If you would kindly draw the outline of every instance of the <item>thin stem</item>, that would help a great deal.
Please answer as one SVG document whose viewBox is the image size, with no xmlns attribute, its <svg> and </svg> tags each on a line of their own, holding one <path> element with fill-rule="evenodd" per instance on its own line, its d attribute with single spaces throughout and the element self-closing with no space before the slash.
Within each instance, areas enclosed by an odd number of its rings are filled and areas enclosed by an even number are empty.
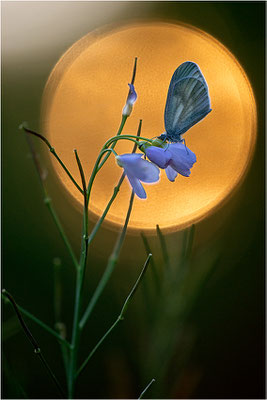
<svg viewBox="0 0 267 400">
<path fill-rule="evenodd" d="M 186 253 L 188 259 L 190 256 L 192 251 L 194 239 L 195 233 L 195 225 L 193 224 L 190 228 L 189 233 L 189 237 L 188 237 Z"/>
<path fill-rule="evenodd" d="M 52 204 L 51 197 L 50 199 L 47 195 L 44 199 L 45 204 L 47 207 L 54 221 L 66 247 L 70 255 L 74 265 L 75 266 L 77 270 L 78 268 L 78 262 L 71 245 L 67 237 L 63 228 L 57 215 Z"/>
<path fill-rule="evenodd" d="M 132 75 L 131 84 L 134 84 L 136 75 L 137 63 L 137 57 L 135 57 L 134 65 Z"/>
<path fill-rule="evenodd" d="M 66 347 L 71 348 L 71 347 L 70 343 L 63 338 L 56 332 L 46 324 L 29 312 L 22 307 L 17 304 L 16 305 L 17 307 L 20 312 L 27 317 L 36 323 L 42 328 L 52 335 L 58 340 L 66 346 Z M 5 297 L 6 296 L 6 292 L 4 288 L 2 291 L 2 293 Z"/>
<path fill-rule="evenodd" d="M 135 135 L 131 135 L 127 134 L 123 135 L 117 136 L 112 137 L 106 141 L 103 147 L 103 149 L 108 148 L 113 142 L 117 142 L 119 140 L 129 140 L 133 139 L 132 141 L 137 138 Z M 147 137 L 141 137 L 141 135 L 138 139 L 144 140 L 150 143 L 152 143 L 153 140 L 151 139 L 145 138 Z"/>
<path fill-rule="evenodd" d="M 121 133 L 123 129 L 125 124 L 128 117 L 129 116 L 122 115 L 122 118 L 121 123 L 117 132 L 116 136 L 119 136 Z M 134 65 L 132 75 L 131 84 L 134 84 L 135 79 L 136 75 L 137 63 L 137 57 L 135 57 Z M 100 170 L 109 157 L 110 155 L 111 154 L 107 154 L 100 164 L 98 168 L 98 170 Z M 111 147 L 112 149 L 115 147 L 116 143 L 117 142 L 113 143 Z M 129 92 L 130 94 L 130 89 Z"/>
<path fill-rule="evenodd" d="M 29 129 L 22 124 L 20 127 L 21 128 L 27 133 L 31 134 L 41 139 L 48 147 L 50 151 L 54 156 L 60 164 L 71 180 L 79 191 L 83 194 L 83 191 L 65 165 L 62 161 L 57 154 L 55 150 L 47 139 L 42 135 L 30 129 Z"/>
<path fill-rule="evenodd" d="M 120 126 L 116 135 L 117 136 L 119 136 L 121 133 L 123 129 L 125 124 L 128 117 L 129 116 L 126 116 L 122 115 L 122 117 L 121 121 Z M 110 152 L 109 154 L 106 154 L 106 155 L 98 167 L 98 171 L 100 170 L 109 157 L 110 156 Z M 116 142 L 112 144 L 111 148 L 113 149 L 115 147 L 116 143 Z"/>
<path fill-rule="evenodd" d="M 96 351 L 106 338 L 109 335 L 119 322 L 123 320 L 129 304 L 139 285 L 147 269 L 152 254 L 149 254 L 146 260 L 142 270 L 130 293 L 129 294 L 126 299 L 119 315 L 115 321 L 112 325 L 99 341 L 92 351 L 90 353 L 81 366 L 78 370 L 76 377 L 80 374 L 87 364 Z"/>
<path fill-rule="evenodd" d="M 93 295 L 79 324 L 81 330 L 83 328 L 92 312 L 98 300 L 107 284 L 112 273 L 117 263 L 119 256 L 125 237 L 132 208 L 133 204 L 134 196 L 134 192 L 132 191 L 128 209 L 124 225 L 122 230 L 118 238 L 108 262 L 107 266 L 103 275 Z"/>
<path fill-rule="evenodd" d="M 157 232 L 159 239 L 162 251 L 163 259 L 167 269 L 168 267 L 169 269 L 170 264 L 168 252 L 166 243 L 165 238 L 161 231 L 159 227 L 159 225 L 156 225 Z"/>
<path fill-rule="evenodd" d="M 125 177 L 125 173 L 123 172 L 120 178 L 118 183 L 114 189 L 113 194 L 106 207 L 102 215 L 94 227 L 90 235 L 89 236 L 89 244 L 91 243 L 105 218 L 120 189 L 120 187 L 123 182 Z M 136 136 L 138 138 L 140 137 L 142 126 L 142 120 L 140 120 Z M 132 153 L 136 153 L 135 152 L 137 148 L 137 141 L 136 141 L 133 148 Z"/>
<path fill-rule="evenodd" d="M 115 187 L 112 196 L 109 201 L 102 215 L 97 222 L 89 236 L 89 244 L 92 242 L 96 234 L 103 222 L 109 210 L 119 191 L 120 187 L 123 182 L 125 177 L 125 173 L 122 173 L 117 185 Z"/>
<path fill-rule="evenodd" d="M 62 270 L 61 260 L 57 258 L 53 259 L 54 271 L 54 304 L 55 324 L 55 328 L 60 336 L 64 339 L 66 336 L 66 327 L 62 320 L 62 285 L 61 268 Z M 61 351 L 66 374 L 68 370 L 68 359 L 69 357 L 68 350 L 61 342 L 60 345 Z"/>
<path fill-rule="evenodd" d="M 88 201 L 87 192 L 84 173 L 77 151 L 75 149 L 75 154 L 81 177 L 82 181 L 84 197 L 83 227 L 82 232 L 82 237 L 81 254 L 79 267 L 77 271 L 76 282 L 75 304 L 74 309 L 74 313 L 72 335 L 72 350 L 70 356 L 69 368 L 68 385 L 68 390 L 69 398 L 73 398 L 74 394 L 76 378 L 77 360 L 79 343 L 80 339 L 81 331 L 79 327 L 79 322 L 81 313 L 82 299 L 82 291 L 84 280 L 85 271 L 88 252 Z M 104 154 L 103 151 L 100 155 Z"/>
<path fill-rule="evenodd" d="M 37 353 L 37 355 L 40 359 L 44 366 L 51 378 L 55 383 L 60 393 L 62 398 L 65 399 L 66 397 L 66 396 L 57 379 L 55 375 L 49 366 L 42 353 L 41 354 L 41 350 L 39 347 L 39 353 Z"/>
<path fill-rule="evenodd" d="M 43 193 L 44 198 L 44 202 L 48 209 L 62 238 L 69 253 L 76 269 L 78 268 L 78 262 L 75 255 L 70 243 L 66 235 L 58 217 L 53 206 L 51 199 L 48 194 L 45 187 L 44 182 L 44 173 L 41 165 L 39 161 L 38 156 L 35 149 L 30 136 L 26 135 L 26 139 L 30 149 L 36 169 Z M 27 132 L 29 131 L 35 135 L 42 138 L 45 142 L 48 140 L 41 135 L 33 131 L 27 130 L 29 129 L 24 128 Z"/>
<path fill-rule="evenodd" d="M 143 396 L 150 387 L 155 381 L 154 377 L 142 392 L 139 397 L 138 400 L 142 398 L 143 398 Z"/>
<path fill-rule="evenodd" d="M 113 149 L 108 147 L 110 144 L 119 140 L 125 139 L 126 140 L 132 141 L 137 144 L 139 139 L 146 140 L 150 142 L 152 142 L 152 140 L 146 138 L 134 136 L 135 135 L 122 135 L 119 137 L 115 136 L 108 140 L 104 145 L 97 159 L 95 164 L 88 184 L 87 191 L 87 200 L 89 205 L 89 202 L 92 186 L 97 173 L 99 170 L 98 166 L 104 153 L 109 151 L 113 153 Z"/>
<path fill-rule="evenodd" d="M 85 175 L 83 170 L 82 165 L 81 163 L 76 149 L 74 151 L 75 155 L 79 170 L 82 182 L 83 192 L 85 195 L 86 193 L 86 184 Z M 86 195 L 85 198 L 86 200 Z"/>
<path fill-rule="evenodd" d="M 160 289 L 160 281 L 159 274 L 158 274 L 154 260 L 153 258 L 151 261 L 151 269 L 154 277 L 155 285 L 157 289 L 158 293 Z M 141 232 L 141 237 L 143 241 L 145 249 L 147 254 L 151 253 L 151 249 L 149 245 L 147 237 L 145 236 L 143 232 Z"/>
<path fill-rule="evenodd" d="M 65 399 L 65 395 L 57 379 L 49 366 L 41 352 L 41 349 L 39 345 L 26 324 L 23 319 L 19 309 L 13 297 L 4 288 L 1 293 L 8 298 L 12 305 L 21 325 L 22 329 L 23 329 L 25 334 L 31 343 L 34 349 L 34 353 L 38 356 L 45 367 L 47 371 L 57 387 L 63 399 L 64 397 Z"/>
</svg>

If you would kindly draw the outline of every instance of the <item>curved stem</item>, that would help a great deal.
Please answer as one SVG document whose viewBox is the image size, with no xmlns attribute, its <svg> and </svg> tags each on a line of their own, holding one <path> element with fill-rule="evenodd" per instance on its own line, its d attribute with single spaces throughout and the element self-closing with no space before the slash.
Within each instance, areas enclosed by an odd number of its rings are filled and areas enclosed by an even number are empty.
<svg viewBox="0 0 267 400">
<path fill-rule="evenodd" d="M 38 156 L 34 147 L 31 136 L 25 135 L 33 160 L 41 186 L 43 193 L 44 198 L 44 202 L 50 213 L 59 232 L 70 255 L 74 265 L 77 270 L 78 266 L 78 262 L 75 255 L 71 245 L 61 223 L 53 206 L 52 201 L 48 194 L 44 183 L 45 179 L 45 174 L 43 169 L 39 161 Z M 51 146 L 50 145 L 46 138 L 45 138 L 33 131 L 26 130 L 39 137 L 46 142 L 48 142 L 47 146 Z"/>
<path fill-rule="evenodd" d="M 103 149 L 109 147 L 110 144 L 119 140 L 130 139 L 138 139 L 144 140 L 151 143 L 154 141 L 151 139 L 149 139 L 145 137 L 138 137 L 135 135 L 120 135 L 119 137 L 117 136 L 112 137 L 106 141 L 103 147 Z"/>
<path fill-rule="evenodd" d="M 22 124 L 21 127 L 25 132 L 33 135 L 41 139 L 48 147 L 50 151 L 54 156 L 60 164 L 67 174 L 78 190 L 83 194 L 83 191 L 71 174 L 65 165 L 62 161 L 57 154 L 55 150 L 47 139 L 42 135 L 30 129 L 29 129 Z"/>
<path fill-rule="evenodd" d="M 34 349 L 34 353 L 38 356 L 46 369 L 51 378 L 54 382 L 58 389 L 63 399 L 64 398 L 65 398 L 64 392 L 61 387 L 56 377 L 46 361 L 44 357 L 41 352 L 41 349 L 39 345 L 34 337 L 23 319 L 19 309 L 14 299 L 10 293 L 9 293 L 4 289 L 3 288 L 2 293 L 5 297 L 6 296 L 11 303 L 17 316 L 23 330 L 25 334 L 31 343 Z"/>
<path fill-rule="evenodd" d="M 118 183 L 115 187 L 112 195 L 102 215 L 94 227 L 89 237 L 89 244 L 91 243 L 100 227 L 101 227 L 102 223 L 118 193 L 120 189 L 120 187 L 123 182 L 125 177 L 125 173 L 123 172 Z M 136 136 L 137 140 L 135 141 L 134 142 L 134 146 L 132 152 L 133 153 L 135 153 L 138 144 L 138 138 L 140 137 L 142 126 L 142 120 L 140 119 Z"/>
<path fill-rule="evenodd" d="M 116 136 L 119 136 L 121 133 L 128 117 L 129 116 L 122 116 L 122 118 L 121 123 Z M 103 159 L 98 168 L 98 170 L 100 170 L 109 157 L 110 155 L 111 154 L 106 154 L 105 158 Z M 114 148 L 116 143 L 115 142 L 112 146 L 112 150 Z"/>
<path fill-rule="evenodd" d="M 85 367 L 91 358 L 99 347 L 106 338 L 109 335 L 119 322 L 123 320 L 128 307 L 129 303 L 136 291 L 147 269 L 150 259 L 152 256 L 152 254 L 149 254 L 147 258 L 140 274 L 132 289 L 126 299 L 124 303 L 120 313 L 116 320 L 99 341 L 97 344 L 90 353 L 81 366 L 78 370 L 78 371 L 76 375 L 77 377 L 82 371 Z"/>
</svg>

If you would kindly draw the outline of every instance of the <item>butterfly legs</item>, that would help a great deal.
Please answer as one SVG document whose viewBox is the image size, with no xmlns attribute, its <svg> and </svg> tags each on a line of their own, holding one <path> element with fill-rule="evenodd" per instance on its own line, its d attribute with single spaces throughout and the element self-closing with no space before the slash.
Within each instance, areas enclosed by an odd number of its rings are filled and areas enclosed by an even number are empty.
<svg viewBox="0 0 267 400">
<path fill-rule="evenodd" d="M 181 142 L 184 143 L 187 154 L 189 154 L 186 144 L 185 139 L 182 139 Z"/>
</svg>

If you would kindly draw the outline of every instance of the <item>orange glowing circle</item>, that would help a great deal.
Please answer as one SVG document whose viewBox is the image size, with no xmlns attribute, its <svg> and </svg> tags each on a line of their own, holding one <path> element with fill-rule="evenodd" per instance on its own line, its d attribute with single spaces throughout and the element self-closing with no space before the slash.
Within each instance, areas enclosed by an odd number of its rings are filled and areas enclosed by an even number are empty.
<svg viewBox="0 0 267 400">
<path fill-rule="evenodd" d="M 98 154 L 105 141 L 116 134 L 121 118 L 121 112 L 127 96 L 134 58 L 139 57 L 135 85 L 138 96 L 132 115 L 127 121 L 123 133 L 136 134 L 139 119 L 143 120 L 142 136 L 150 138 L 164 133 L 164 110 L 168 88 L 173 72 L 183 61 L 194 61 L 199 65 L 209 87 L 212 111 L 207 117 L 188 131 L 185 136 L 187 145 L 197 156 L 197 163 L 193 166 L 190 178 L 179 176 L 174 183 L 168 181 L 163 170 L 159 184 L 144 185 L 148 200 L 135 200 L 129 225 L 130 231 L 139 230 L 154 231 L 157 223 L 165 232 L 178 230 L 198 221 L 214 211 L 230 194 L 245 174 L 255 146 L 256 132 L 256 108 L 252 89 L 244 71 L 233 55 L 220 43 L 208 34 L 191 26 L 179 24 L 153 22 L 130 25 L 104 32 L 90 33 L 72 46 L 60 59 L 51 74 L 45 89 L 42 116 L 44 129 L 48 138 L 75 178 L 81 182 L 73 151 L 77 149 L 88 179 Z M 90 209 L 93 219 L 101 215 L 122 172 L 111 156 L 106 165 L 97 176 L 91 198 Z M 113 227 L 121 226 L 124 222 L 131 191 L 126 179 L 105 220 Z M 54 158 L 52 163 L 57 175 L 67 192 L 81 209 L 83 199 Z M 131 152 L 132 143 L 121 141 L 116 148 L 118 153 Z"/>
</svg>

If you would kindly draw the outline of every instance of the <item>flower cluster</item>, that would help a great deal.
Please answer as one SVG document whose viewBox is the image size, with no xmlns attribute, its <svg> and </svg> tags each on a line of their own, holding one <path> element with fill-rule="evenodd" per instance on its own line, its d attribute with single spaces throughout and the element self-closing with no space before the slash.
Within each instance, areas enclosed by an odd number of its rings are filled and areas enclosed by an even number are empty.
<svg viewBox="0 0 267 400">
<path fill-rule="evenodd" d="M 146 193 L 140 181 L 147 183 L 156 183 L 159 179 L 160 172 L 159 168 L 164 169 L 168 178 L 173 183 L 178 174 L 189 177 L 191 172 L 190 170 L 196 161 L 196 155 L 182 143 L 167 143 L 161 142 L 164 147 L 160 147 L 151 145 L 146 145 L 143 150 L 146 156 L 151 162 L 148 161 L 142 158 L 142 154 L 124 154 L 116 157 L 118 165 L 123 168 L 126 175 L 136 195 L 140 198 L 145 199 L 146 197 Z"/>
</svg>

